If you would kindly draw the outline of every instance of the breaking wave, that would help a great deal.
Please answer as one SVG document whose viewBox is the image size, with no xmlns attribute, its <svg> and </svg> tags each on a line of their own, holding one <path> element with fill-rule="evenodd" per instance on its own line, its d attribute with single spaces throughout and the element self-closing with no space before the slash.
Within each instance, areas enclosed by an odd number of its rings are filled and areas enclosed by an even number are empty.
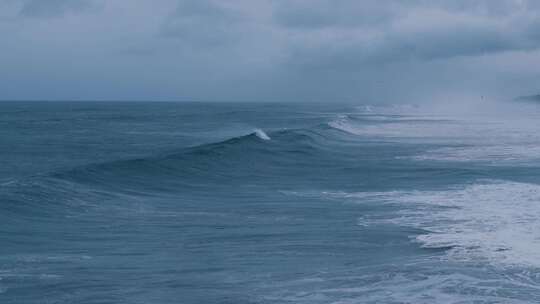
<svg viewBox="0 0 540 304">
<path fill-rule="evenodd" d="M 425 248 L 436 248 L 449 249 L 448 254 L 450 258 L 472 261 L 487 261 L 494 264 L 540 267 L 540 222 L 540 186 L 536 184 L 522 183 L 494 180 L 488 180 L 461 188 L 439 191 L 402 191 L 347 193 L 329 193 L 325 194 L 334 197 L 338 196 L 360 203 L 379 203 L 388 204 L 395 207 L 396 212 L 383 219 L 363 217 L 358 220 L 359 225 L 392 224 L 417 228 L 425 232 L 413 238 Z"/>
</svg>

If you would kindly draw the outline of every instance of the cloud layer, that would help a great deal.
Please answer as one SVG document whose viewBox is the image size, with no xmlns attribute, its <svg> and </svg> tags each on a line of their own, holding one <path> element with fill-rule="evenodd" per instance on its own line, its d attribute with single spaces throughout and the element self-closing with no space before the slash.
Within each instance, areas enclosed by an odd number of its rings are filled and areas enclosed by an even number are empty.
<svg viewBox="0 0 540 304">
<path fill-rule="evenodd" d="M 160 0 L 0 0 L 0 31 L 4 47 L 0 59 L 0 99 L 81 99 L 307 101 L 397 102 L 434 98 L 485 95 L 501 98 L 540 91 L 540 2 L 532 0 L 430 0 L 393 1 L 387 0 Z"/>
</svg>

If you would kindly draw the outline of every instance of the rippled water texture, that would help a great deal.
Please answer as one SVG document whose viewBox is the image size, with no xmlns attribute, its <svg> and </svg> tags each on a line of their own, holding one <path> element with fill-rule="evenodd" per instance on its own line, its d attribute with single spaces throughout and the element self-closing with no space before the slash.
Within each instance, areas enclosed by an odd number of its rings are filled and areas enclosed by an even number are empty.
<svg viewBox="0 0 540 304">
<path fill-rule="evenodd" d="M 0 303 L 370 303 L 540 303 L 540 108 L 534 105 L 506 104 L 503 111 L 480 110 L 463 112 L 434 111 L 421 106 L 292 105 L 280 104 L 200 103 L 5 103 L 0 105 Z"/>
</svg>

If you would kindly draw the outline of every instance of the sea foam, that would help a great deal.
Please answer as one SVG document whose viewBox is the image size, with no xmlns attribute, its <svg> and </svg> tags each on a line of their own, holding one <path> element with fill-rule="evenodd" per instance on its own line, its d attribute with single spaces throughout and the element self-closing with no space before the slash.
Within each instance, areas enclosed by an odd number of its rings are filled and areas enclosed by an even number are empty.
<svg viewBox="0 0 540 304">
<path fill-rule="evenodd" d="M 352 198 L 359 202 L 377 201 L 389 204 L 396 204 L 396 213 L 390 218 L 379 220 L 359 219 L 359 224 L 382 222 L 422 229 L 425 233 L 412 237 L 424 248 L 449 248 L 448 257 L 463 260 L 485 261 L 497 265 L 515 265 L 531 267 L 540 267 L 540 200 L 540 185 L 503 181 L 485 181 L 461 188 L 439 191 L 416 191 L 368 192 L 345 194 L 345 198 Z"/>
<path fill-rule="evenodd" d="M 488 162 L 494 164 L 504 165 L 511 164 L 527 163 L 531 161 L 536 161 L 540 159 L 540 144 L 522 143 L 524 144 L 507 144 L 479 146 L 448 147 L 429 150 L 424 153 L 412 157 L 413 160 L 422 161 L 438 161 L 461 162 L 468 162 L 472 161 L 479 162 Z"/>
</svg>

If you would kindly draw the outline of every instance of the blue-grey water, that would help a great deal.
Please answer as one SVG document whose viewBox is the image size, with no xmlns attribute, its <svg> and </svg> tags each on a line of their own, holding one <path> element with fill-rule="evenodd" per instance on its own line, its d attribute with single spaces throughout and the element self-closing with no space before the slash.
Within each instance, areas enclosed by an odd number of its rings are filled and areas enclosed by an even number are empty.
<svg viewBox="0 0 540 304">
<path fill-rule="evenodd" d="M 237 303 L 540 303 L 540 112 L 534 105 L 512 105 L 503 111 L 427 109 L 420 106 L 387 106 L 291 104 L 194 103 L 0 102 L 0 303 Z"/>
</svg>

